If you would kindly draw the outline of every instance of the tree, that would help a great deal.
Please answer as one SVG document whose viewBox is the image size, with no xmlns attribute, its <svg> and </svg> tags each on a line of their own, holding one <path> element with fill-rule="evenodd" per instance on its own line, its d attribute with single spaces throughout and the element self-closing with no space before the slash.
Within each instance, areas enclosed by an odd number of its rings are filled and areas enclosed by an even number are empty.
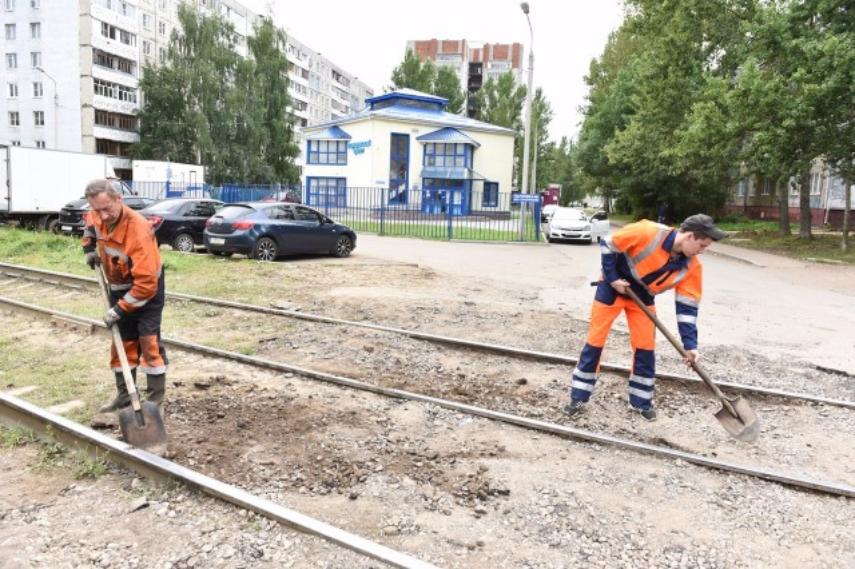
<svg viewBox="0 0 855 569">
<path fill-rule="evenodd" d="M 480 111 L 479 119 L 485 122 L 515 130 L 518 134 L 514 143 L 514 173 L 515 187 L 522 189 L 521 178 L 522 151 L 523 137 L 519 134 L 522 129 L 521 115 L 523 103 L 526 97 L 526 88 L 521 85 L 517 85 L 511 72 L 507 72 L 499 76 L 498 82 L 491 77 L 476 94 L 476 104 Z"/>
<path fill-rule="evenodd" d="M 204 15 L 185 5 L 180 5 L 178 14 L 181 33 L 173 32 L 166 61 L 156 66 L 147 65 L 140 83 L 145 96 L 143 107 L 140 112 L 140 141 L 131 149 L 134 157 L 199 163 L 207 167 L 209 182 L 216 184 L 231 181 L 263 183 L 296 181 L 299 175 L 293 159 L 299 151 L 293 142 L 293 122 L 287 90 L 287 62 L 284 51 L 285 37 L 267 18 L 257 23 L 254 36 L 248 39 L 248 55 L 245 59 L 236 52 L 236 37 L 233 27 L 218 14 Z"/>
<path fill-rule="evenodd" d="M 437 74 L 436 66 L 429 60 L 422 61 L 412 50 L 408 49 L 405 54 L 404 59 L 392 72 L 392 85 L 390 90 L 408 88 L 423 92 L 432 94 Z"/>
<path fill-rule="evenodd" d="M 448 99 L 446 110 L 453 114 L 461 114 L 463 110 L 465 102 L 465 95 L 461 87 L 459 78 L 453 67 L 442 65 L 438 67 L 435 80 L 431 92 L 433 94 Z"/>
</svg>

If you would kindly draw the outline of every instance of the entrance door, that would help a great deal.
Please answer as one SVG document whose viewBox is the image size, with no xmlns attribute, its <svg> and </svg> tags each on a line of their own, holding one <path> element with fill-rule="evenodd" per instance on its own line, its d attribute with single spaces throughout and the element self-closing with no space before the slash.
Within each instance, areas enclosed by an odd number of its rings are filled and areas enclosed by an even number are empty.
<svg viewBox="0 0 855 569">
<path fill-rule="evenodd" d="M 409 151 L 410 143 L 408 134 L 392 133 L 390 141 L 390 159 L 389 180 L 388 203 L 391 205 L 402 205 L 407 203 L 408 176 L 409 166 Z"/>
</svg>

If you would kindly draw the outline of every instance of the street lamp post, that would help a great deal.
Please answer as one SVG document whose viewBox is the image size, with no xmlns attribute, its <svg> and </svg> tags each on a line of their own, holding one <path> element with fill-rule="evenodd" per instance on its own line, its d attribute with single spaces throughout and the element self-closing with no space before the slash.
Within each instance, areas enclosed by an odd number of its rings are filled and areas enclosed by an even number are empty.
<svg viewBox="0 0 855 569">
<path fill-rule="evenodd" d="M 529 15 L 529 4 L 523 1 L 520 5 L 522 10 L 526 17 L 530 31 L 530 35 L 528 81 L 528 85 L 526 95 L 526 103 L 524 133 L 524 143 L 521 186 L 523 194 L 531 192 L 528 176 L 529 160 L 529 152 L 531 132 L 531 106 L 532 100 L 533 78 L 534 59 L 533 50 L 533 31 Z"/>
<path fill-rule="evenodd" d="M 58 138 L 58 108 L 59 110 L 58 98 L 57 83 L 55 79 L 40 66 L 34 68 L 39 71 L 47 77 L 52 82 L 53 86 L 54 112 L 53 120 L 54 124 L 54 141 L 53 139 L 54 148 L 59 149 Z"/>
</svg>

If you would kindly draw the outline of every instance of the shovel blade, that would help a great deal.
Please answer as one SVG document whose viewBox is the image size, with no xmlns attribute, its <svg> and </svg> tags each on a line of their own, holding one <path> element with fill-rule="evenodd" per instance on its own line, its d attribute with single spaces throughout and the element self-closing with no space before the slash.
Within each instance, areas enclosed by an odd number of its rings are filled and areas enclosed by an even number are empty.
<svg viewBox="0 0 855 569">
<path fill-rule="evenodd" d="M 158 453 L 166 449 L 167 436 L 159 408 L 156 404 L 146 401 L 141 404 L 141 408 L 138 413 L 130 406 L 123 409 L 119 412 L 119 421 L 122 434 L 125 441 L 134 446 Z"/>
<path fill-rule="evenodd" d="M 756 414 L 747 402 L 740 396 L 733 400 L 727 399 L 736 414 L 732 414 L 725 405 L 714 415 L 719 422 L 730 435 L 738 440 L 745 442 L 752 443 L 758 439 L 760 432 L 760 422 Z"/>
</svg>

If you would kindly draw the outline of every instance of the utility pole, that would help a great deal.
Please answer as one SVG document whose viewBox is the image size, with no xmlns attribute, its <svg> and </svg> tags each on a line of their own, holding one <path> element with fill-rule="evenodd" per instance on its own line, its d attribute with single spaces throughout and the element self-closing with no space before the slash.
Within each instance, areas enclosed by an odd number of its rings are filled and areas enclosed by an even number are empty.
<svg viewBox="0 0 855 569">
<path fill-rule="evenodd" d="M 528 176 L 529 162 L 529 151 L 531 136 L 531 110 L 532 98 L 534 61 L 533 46 L 533 30 L 529 15 L 529 4 L 523 1 L 520 6 L 526 17 L 530 31 L 529 61 L 528 76 L 528 85 L 526 95 L 526 100 L 523 159 L 522 170 L 521 191 L 528 194 L 531 190 Z"/>
</svg>

